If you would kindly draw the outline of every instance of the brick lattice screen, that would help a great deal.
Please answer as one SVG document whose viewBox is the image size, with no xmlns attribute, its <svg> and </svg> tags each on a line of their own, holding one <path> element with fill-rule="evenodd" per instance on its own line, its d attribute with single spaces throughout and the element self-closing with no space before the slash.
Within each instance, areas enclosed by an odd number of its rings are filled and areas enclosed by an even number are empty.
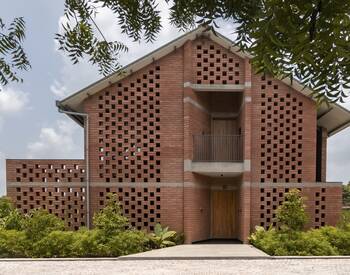
<svg viewBox="0 0 350 275">
<path fill-rule="evenodd" d="M 244 79 L 243 70 L 244 64 L 243 60 L 236 55 L 230 52 L 226 49 L 222 47 L 211 41 L 204 39 L 197 39 L 194 44 L 194 57 L 195 55 L 194 62 L 195 62 L 194 66 L 195 80 L 197 84 L 229 84 L 244 85 Z"/>
<path fill-rule="evenodd" d="M 260 182 L 296 182 L 301 183 L 303 179 L 303 172 L 302 168 L 303 164 L 303 102 L 299 100 L 295 93 L 281 93 L 279 90 L 279 82 L 268 78 L 262 77 L 260 96 L 260 142 Z"/>
<path fill-rule="evenodd" d="M 98 159 L 99 164 L 97 168 L 101 182 L 160 182 L 160 98 L 160 66 L 154 66 L 154 68 L 148 70 L 148 72 L 140 75 L 133 81 L 124 81 L 117 84 L 113 89 L 106 91 L 100 93 L 98 97 L 98 142 L 99 146 Z"/>
<path fill-rule="evenodd" d="M 117 195 L 121 204 L 122 209 L 125 216 L 129 218 L 130 224 L 138 229 L 146 229 L 152 231 L 156 223 L 160 221 L 161 216 L 160 212 L 161 208 L 161 193 L 161 188 L 157 187 L 94 187 L 94 193 L 97 198 L 98 205 L 96 210 L 100 210 L 105 206 L 107 194 L 111 192 Z"/>
<path fill-rule="evenodd" d="M 275 213 L 279 205 L 281 205 L 284 200 L 284 194 L 288 192 L 292 188 L 278 187 L 265 187 L 259 189 L 259 210 L 258 225 L 259 225 L 267 229 L 271 224 L 276 227 Z M 297 188 L 301 191 L 301 195 L 306 199 L 306 211 L 312 219 L 308 221 L 310 226 L 314 228 L 318 228 L 326 224 L 326 188 L 316 187 L 311 188 Z"/>
<path fill-rule="evenodd" d="M 28 213 L 30 210 L 39 208 L 44 209 L 65 221 L 66 225 L 73 229 L 77 229 L 81 226 L 86 226 L 86 213 L 85 206 L 86 202 L 85 173 L 85 165 L 83 160 L 7 160 L 7 195 L 11 197 L 16 207 L 24 213 Z"/>
</svg>

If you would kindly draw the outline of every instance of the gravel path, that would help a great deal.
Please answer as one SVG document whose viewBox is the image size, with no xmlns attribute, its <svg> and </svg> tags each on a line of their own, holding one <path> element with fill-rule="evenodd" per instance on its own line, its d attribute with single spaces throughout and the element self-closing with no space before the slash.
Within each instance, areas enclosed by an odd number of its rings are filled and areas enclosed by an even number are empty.
<svg viewBox="0 0 350 275">
<path fill-rule="evenodd" d="M 0 274 L 33 274 L 37 275 L 44 274 L 57 274 L 61 275 L 66 274 L 141 274 L 172 274 L 177 275 L 184 274 L 236 274 L 243 275 L 247 274 L 262 275 L 301 274 L 305 275 L 310 274 L 324 275 L 340 274 L 350 274 L 350 259 L 294 259 L 268 260 L 262 259 L 260 260 L 165 260 L 109 261 L 102 260 L 90 261 L 18 261 L 0 262 Z"/>
</svg>

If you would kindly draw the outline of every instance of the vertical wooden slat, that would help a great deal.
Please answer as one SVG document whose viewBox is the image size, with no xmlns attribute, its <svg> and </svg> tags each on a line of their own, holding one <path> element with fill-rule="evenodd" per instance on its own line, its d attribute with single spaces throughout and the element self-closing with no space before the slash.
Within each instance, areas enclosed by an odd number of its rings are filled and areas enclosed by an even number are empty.
<svg viewBox="0 0 350 275">
<path fill-rule="evenodd" d="M 193 157 L 193 161 L 230 161 L 228 162 L 242 161 L 242 135 L 193 135 L 193 151 L 194 149 Z"/>
</svg>

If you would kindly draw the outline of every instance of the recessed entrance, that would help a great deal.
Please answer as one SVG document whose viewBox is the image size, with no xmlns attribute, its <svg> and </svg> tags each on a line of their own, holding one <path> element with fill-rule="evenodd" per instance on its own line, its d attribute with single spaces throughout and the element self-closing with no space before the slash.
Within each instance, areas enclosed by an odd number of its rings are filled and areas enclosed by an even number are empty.
<svg viewBox="0 0 350 275">
<path fill-rule="evenodd" d="M 211 195 L 211 237 L 215 239 L 232 239 L 237 237 L 236 234 L 236 195 L 235 191 L 226 191 L 212 190 Z"/>
</svg>

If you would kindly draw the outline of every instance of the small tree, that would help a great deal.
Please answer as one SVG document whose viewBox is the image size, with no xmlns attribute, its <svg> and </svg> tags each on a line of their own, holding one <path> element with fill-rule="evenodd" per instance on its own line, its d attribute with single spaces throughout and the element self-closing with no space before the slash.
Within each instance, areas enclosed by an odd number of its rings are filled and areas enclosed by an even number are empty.
<svg viewBox="0 0 350 275">
<path fill-rule="evenodd" d="M 123 216 L 118 198 L 116 194 L 109 193 L 107 196 L 107 203 L 106 207 L 93 216 L 93 223 L 96 228 L 103 230 L 106 235 L 106 237 L 124 230 L 129 226 L 129 222 L 127 218 Z"/>
<path fill-rule="evenodd" d="M 301 231 L 304 227 L 307 221 L 307 215 L 305 209 L 304 199 L 302 198 L 298 189 L 291 189 L 285 196 L 285 200 L 277 209 L 276 214 L 276 218 L 281 230 L 290 231 Z"/>
</svg>

